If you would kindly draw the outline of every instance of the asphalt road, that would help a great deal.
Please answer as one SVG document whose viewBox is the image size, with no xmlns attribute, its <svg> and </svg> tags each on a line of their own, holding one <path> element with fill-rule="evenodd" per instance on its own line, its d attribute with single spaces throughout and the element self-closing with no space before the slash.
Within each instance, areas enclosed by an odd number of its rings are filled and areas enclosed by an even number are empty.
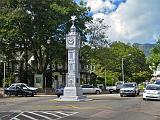
<svg viewBox="0 0 160 120">
<path fill-rule="evenodd" d="M 82 102 L 59 102 L 55 100 L 53 100 L 57 97 L 52 95 L 50 96 L 46 96 L 24 97 L 18 97 L 0 98 L 0 120 L 10 120 L 8 119 L 15 120 L 59 120 L 57 119 L 66 120 L 160 120 L 160 102 L 158 101 L 144 101 L 142 100 L 142 96 L 134 97 L 122 97 L 122 98 L 117 94 L 108 95 L 110 94 L 104 94 L 102 95 L 89 95 L 86 97 L 94 99 L 92 101 Z"/>
</svg>

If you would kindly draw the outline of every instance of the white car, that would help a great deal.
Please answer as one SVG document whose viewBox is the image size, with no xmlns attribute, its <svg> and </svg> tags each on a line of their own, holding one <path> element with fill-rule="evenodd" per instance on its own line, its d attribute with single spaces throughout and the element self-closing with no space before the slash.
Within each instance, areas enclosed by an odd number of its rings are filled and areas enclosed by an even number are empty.
<svg viewBox="0 0 160 120">
<path fill-rule="evenodd" d="M 160 100 L 160 85 L 156 84 L 148 84 L 145 89 L 143 93 L 143 100 L 151 99 Z"/>
<path fill-rule="evenodd" d="M 100 88 L 96 87 L 95 87 L 91 85 L 85 84 L 87 85 L 83 85 L 81 86 L 82 88 L 83 93 L 93 93 L 98 94 L 102 93 L 102 90 Z"/>
</svg>

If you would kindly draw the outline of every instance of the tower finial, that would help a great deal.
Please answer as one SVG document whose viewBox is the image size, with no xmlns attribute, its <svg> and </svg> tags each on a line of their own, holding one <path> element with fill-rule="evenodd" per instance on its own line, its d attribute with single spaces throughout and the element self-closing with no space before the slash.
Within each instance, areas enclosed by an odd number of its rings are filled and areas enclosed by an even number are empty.
<svg viewBox="0 0 160 120">
<path fill-rule="evenodd" d="M 77 19 L 75 15 L 73 15 L 72 17 L 71 15 L 72 24 L 74 24 L 74 21 Z"/>
<path fill-rule="evenodd" d="M 76 16 L 71 16 L 72 24 L 71 28 L 70 29 L 71 32 L 76 32 L 76 28 L 74 24 L 75 20 L 77 19 Z"/>
</svg>

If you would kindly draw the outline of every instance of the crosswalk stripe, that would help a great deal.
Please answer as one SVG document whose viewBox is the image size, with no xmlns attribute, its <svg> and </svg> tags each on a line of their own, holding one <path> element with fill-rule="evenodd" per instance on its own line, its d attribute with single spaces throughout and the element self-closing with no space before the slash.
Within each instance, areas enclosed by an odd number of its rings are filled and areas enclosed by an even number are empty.
<svg viewBox="0 0 160 120">
<path fill-rule="evenodd" d="M 41 112 L 43 113 L 55 116 L 59 118 L 63 118 L 60 116 L 52 113 L 46 112 Z"/>
<path fill-rule="evenodd" d="M 18 116 L 22 113 L 19 114 L 9 120 L 21 120 L 16 117 Z M 13 113 L 15 113 L 14 111 Z"/>
<path fill-rule="evenodd" d="M 62 112 L 57 111 L 55 112 L 63 115 L 68 116 L 70 115 L 67 114 Z"/>
<path fill-rule="evenodd" d="M 36 119 L 30 116 L 26 115 L 22 113 L 23 114 L 19 114 L 30 119 L 35 120 L 39 120 L 37 119 Z"/>
<path fill-rule="evenodd" d="M 32 114 L 45 118 L 49 120 L 53 120 L 50 118 L 45 116 L 32 112 L 27 112 L 31 114 Z"/>
<path fill-rule="evenodd" d="M 7 116 L 8 120 L 20 120 L 24 119 L 37 120 L 41 119 L 52 120 L 57 120 L 73 115 L 79 112 L 75 112 L 59 111 L 24 111 L 22 112 L 23 111 L 19 112 L 15 115 L 13 116 L 9 116 L 11 118 L 8 118 L 8 117 L 9 113 L 7 111 L 6 113 L 8 113 L 7 115 L 1 116 L 0 119 L 5 117 L 6 118 Z M 15 113 L 14 111 L 13 113 Z M 10 114 L 12 114 L 11 112 Z"/>
<path fill-rule="evenodd" d="M 9 120 L 21 120 L 15 117 Z"/>
</svg>

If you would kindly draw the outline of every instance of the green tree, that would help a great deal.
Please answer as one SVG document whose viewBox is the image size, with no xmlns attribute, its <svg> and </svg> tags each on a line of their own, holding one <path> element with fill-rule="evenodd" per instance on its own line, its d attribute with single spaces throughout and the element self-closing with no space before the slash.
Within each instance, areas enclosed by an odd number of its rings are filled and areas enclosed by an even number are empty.
<svg viewBox="0 0 160 120">
<path fill-rule="evenodd" d="M 115 82 L 117 81 L 115 80 L 122 80 L 122 69 L 121 71 L 122 63 L 122 56 L 124 60 L 124 69 L 125 81 L 129 81 L 135 74 L 144 73 L 148 73 L 143 75 L 145 75 L 145 78 L 142 80 L 140 81 L 145 81 L 143 80 L 151 78 L 147 76 L 151 76 L 151 72 L 149 68 L 148 64 L 146 64 L 146 59 L 144 53 L 140 50 L 130 45 L 120 42 L 114 42 L 107 48 L 108 47 L 97 49 L 95 53 L 94 51 L 95 56 L 94 58 L 96 62 L 97 68 L 96 70 L 97 76 L 100 76 L 104 78 L 106 76 L 110 76 L 110 78 L 106 78 L 109 81 L 111 81 L 113 77 Z M 139 82 L 139 79 L 134 79 L 134 81 Z M 116 73 L 114 74 L 108 74 L 111 72 Z M 127 55 L 132 54 L 129 56 Z"/>
<path fill-rule="evenodd" d="M 77 5 L 73 0 L 1 0 L 0 3 L 0 40 L 3 46 L 0 48 L 6 56 L 15 58 L 17 53 L 24 58 L 25 62 L 25 68 L 28 68 L 28 60 L 29 54 L 33 55 L 35 60 L 34 67 L 29 66 L 37 73 L 44 73 L 50 61 L 51 61 L 51 64 L 56 62 L 64 64 L 65 56 L 65 36 L 69 30 L 71 25 L 70 16 L 75 15 L 77 16 L 77 20 L 75 24 L 79 29 L 78 29 L 82 36 L 86 34 L 82 32 L 85 28 L 85 22 L 90 22 L 91 18 L 87 16 L 88 8 L 84 7 L 81 1 L 81 5 Z M 47 40 L 51 40 L 51 44 L 47 44 Z"/>
<path fill-rule="evenodd" d="M 152 51 L 151 49 L 151 54 L 148 58 L 147 61 L 150 66 L 151 66 L 152 70 L 157 70 L 158 65 L 160 64 L 160 38 L 159 38 L 155 46 L 156 47 L 153 47 Z"/>
</svg>

